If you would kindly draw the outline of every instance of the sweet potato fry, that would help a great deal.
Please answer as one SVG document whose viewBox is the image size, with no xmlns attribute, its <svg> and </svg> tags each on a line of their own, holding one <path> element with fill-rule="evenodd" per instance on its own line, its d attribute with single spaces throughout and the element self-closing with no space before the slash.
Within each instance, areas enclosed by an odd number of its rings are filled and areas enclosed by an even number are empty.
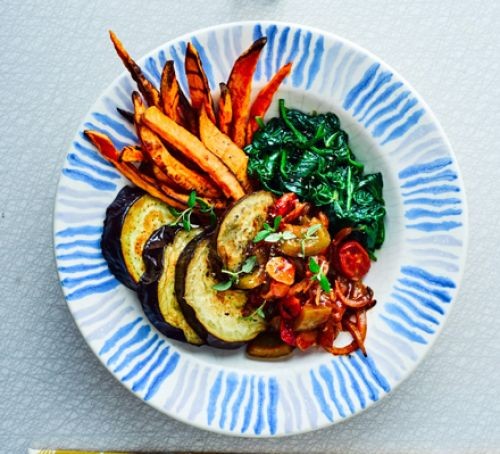
<svg viewBox="0 0 500 454">
<path fill-rule="evenodd" d="M 211 120 L 215 123 L 215 117 L 213 103 L 207 78 L 202 66 L 201 60 L 195 47 L 190 43 L 188 43 L 186 51 L 185 62 L 185 71 L 188 82 L 192 106 L 195 110 L 199 110 L 203 104 L 204 105 Z"/>
<path fill-rule="evenodd" d="M 193 110 L 180 86 L 176 77 L 174 63 L 172 60 L 166 62 L 162 72 L 161 78 L 160 91 L 161 105 L 165 114 L 182 126 L 190 130 L 191 132 L 196 131 L 196 125 Z"/>
<path fill-rule="evenodd" d="M 268 38 L 262 37 L 254 42 L 244 53 L 240 55 L 234 64 L 227 84 L 229 89 L 232 102 L 232 107 L 233 117 L 231 127 L 231 139 L 240 147 L 245 146 L 246 131 L 250 108 L 251 86 L 253 77 L 260 54 Z"/>
<path fill-rule="evenodd" d="M 223 161 L 226 165 L 234 174 L 246 192 L 251 190 L 251 185 L 247 173 L 247 169 L 248 157 L 227 135 L 221 132 L 213 122 L 209 118 L 203 106 L 200 113 L 199 128 L 200 138 L 204 145 L 215 155 Z"/>
<path fill-rule="evenodd" d="M 186 166 L 172 155 L 159 138 L 151 129 L 144 125 L 140 124 L 145 108 L 138 92 L 133 92 L 132 97 L 134 108 L 134 121 L 136 125 L 137 133 L 143 146 L 144 151 L 148 157 L 169 180 L 184 191 L 189 191 L 196 190 L 199 195 L 203 197 L 220 197 L 221 193 L 213 182 Z"/>
<path fill-rule="evenodd" d="M 114 32 L 110 30 L 109 33 L 112 42 L 118 55 L 134 80 L 137 84 L 139 90 L 147 101 L 148 105 L 160 106 L 160 96 L 158 91 L 150 81 L 146 78 L 141 69 L 131 57 L 124 47 L 123 45 Z"/>
<path fill-rule="evenodd" d="M 226 196 L 237 200 L 244 196 L 245 192 L 235 176 L 218 157 L 208 150 L 198 138 L 166 116 L 157 107 L 151 107 L 147 109 L 142 118 L 142 122 L 156 133 L 163 139 L 190 160 L 207 173 L 210 177 L 220 188 Z"/>
<path fill-rule="evenodd" d="M 220 131 L 227 135 L 231 134 L 230 133 L 230 129 L 232 118 L 232 103 L 229 90 L 225 83 L 220 83 L 220 97 L 218 102 L 217 123 Z"/>
<path fill-rule="evenodd" d="M 120 173 L 134 184 L 147 192 L 151 195 L 163 201 L 174 208 L 183 209 L 187 203 L 187 196 L 179 195 L 172 191 L 164 185 L 161 185 L 161 190 L 156 184 L 154 180 L 146 175 L 142 175 L 133 165 L 119 161 L 119 154 L 110 139 L 104 134 L 94 131 L 87 130 L 83 132 L 105 158 L 115 166 Z"/>
<path fill-rule="evenodd" d="M 158 136 L 152 130 L 142 125 L 139 130 L 139 135 L 145 151 L 158 168 L 180 187 L 187 191 L 195 190 L 201 196 L 212 198 L 221 196 L 221 193 L 215 185 L 209 179 L 202 175 L 187 167 L 173 156 L 164 145 Z"/>
<path fill-rule="evenodd" d="M 122 162 L 128 163 L 137 162 L 143 162 L 144 160 L 144 155 L 141 149 L 135 146 L 126 146 L 128 147 L 124 147 L 119 156 L 119 161 Z"/>
<path fill-rule="evenodd" d="M 258 125 L 255 119 L 257 117 L 263 118 L 268 109 L 271 104 L 274 95 L 283 81 L 289 74 L 292 67 L 292 63 L 288 63 L 280 68 L 268 83 L 260 90 L 251 107 L 249 117 L 247 128 L 246 141 L 247 144 L 252 141 L 253 135 L 258 128 Z"/>
</svg>

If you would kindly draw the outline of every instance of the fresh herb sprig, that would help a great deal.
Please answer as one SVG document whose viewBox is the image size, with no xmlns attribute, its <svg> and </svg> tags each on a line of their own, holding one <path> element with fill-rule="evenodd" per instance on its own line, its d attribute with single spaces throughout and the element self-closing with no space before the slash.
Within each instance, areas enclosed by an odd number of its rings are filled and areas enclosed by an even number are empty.
<svg viewBox="0 0 500 454">
<path fill-rule="evenodd" d="M 267 223 L 264 224 L 263 229 L 257 233 L 253 240 L 254 243 L 259 243 L 257 242 L 264 241 L 270 243 L 275 243 L 281 240 L 291 240 L 296 238 L 296 236 L 293 232 L 287 231 L 279 232 L 278 230 L 283 216 L 276 216 L 272 226 Z"/>
<path fill-rule="evenodd" d="M 309 264 L 308 263 L 309 269 L 314 275 L 310 279 L 318 281 L 323 291 L 328 292 L 328 294 L 331 290 L 331 286 L 325 274 L 323 273 L 321 268 L 314 258 L 310 257 Z"/>
<path fill-rule="evenodd" d="M 229 280 L 215 284 L 212 288 L 218 291 L 223 291 L 227 290 L 232 287 L 233 284 L 237 284 L 239 280 L 241 274 L 247 274 L 251 272 L 255 267 L 257 260 L 256 256 L 249 256 L 245 261 L 242 266 L 240 271 L 234 272 L 224 269 L 223 268 L 222 273 L 229 275 Z"/>
<path fill-rule="evenodd" d="M 318 231 L 322 226 L 322 224 L 315 224 L 311 226 L 307 229 L 307 230 L 302 236 L 300 240 L 302 257 L 305 257 L 305 252 L 306 242 L 308 241 L 317 239 L 317 235 L 316 234 Z"/>
<path fill-rule="evenodd" d="M 193 223 L 191 219 L 193 212 L 197 205 L 199 213 L 208 214 L 211 225 L 215 224 L 217 220 L 213 207 L 197 196 L 196 191 L 192 191 L 189 196 L 186 209 L 182 211 L 176 209 L 172 207 L 169 207 L 169 211 L 177 218 L 169 224 L 173 226 L 182 226 L 184 230 L 189 231 L 193 228 L 199 227 L 199 225 Z"/>
<path fill-rule="evenodd" d="M 255 316 L 257 316 L 261 318 L 261 319 L 265 319 L 265 317 L 264 308 L 267 302 L 265 299 L 262 304 L 260 306 L 247 316 L 242 316 L 241 319 L 244 320 L 255 320 Z"/>
</svg>

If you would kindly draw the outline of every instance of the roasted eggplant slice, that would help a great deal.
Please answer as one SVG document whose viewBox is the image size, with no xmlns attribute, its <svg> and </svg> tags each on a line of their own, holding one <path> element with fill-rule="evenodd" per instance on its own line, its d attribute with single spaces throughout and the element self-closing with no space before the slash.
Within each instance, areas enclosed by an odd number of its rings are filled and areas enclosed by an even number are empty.
<svg viewBox="0 0 500 454">
<path fill-rule="evenodd" d="M 201 338 L 214 347 L 225 348 L 236 348 L 255 337 L 266 328 L 265 322 L 260 317 L 243 317 L 242 311 L 247 301 L 247 293 L 240 290 L 217 291 L 212 288 L 217 282 L 213 269 L 213 257 L 211 249 L 212 240 L 210 234 L 202 233 L 196 237 L 185 247 L 178 260 L 175 272 L 175 292 L 182 311 L 188 322 L 196 331 Z"/>
<path fill-rule="evenodd" d="M 241 199 L 229 209 L 222 220 L 217 234 L 216 243 L 217 252 L 222 262 L 225 269 L 234 272 L 239 271 L 246 257 L 246 252 L 248 245 L 262 228 L 266 220 L 268 212 L 271 207 L 274 203 L 273 195 L 269 192 L 265 191 L 256 191 Z"/>
<path fill-rule="evenodd" d="M 189 241 L 200 233 L 201 229 L 194 229 L 187 231 L 171 226 L 164 226 L 155 232 L 145 245 L 143 256 L 146 266 L 146 272 L 143 274 L 138 292 L 145 314 L 157 329 L 168 337 L 200 346 L 204 342 L 187 322 L 180 308 L 176 298 L 174 288 L 176 263 L 182 251 Z"/>
<path fill-rule="evenodd" d="M 174 220 L 166 204 L 147 194 L 143 190 L 133 187 L 125 186 L 107 209 L 101 241 L 101 247 L 103 255 L 107 262 L 110 270 L 118 280 L 131 289 L 136 290 L 140 279 L 145 270 L 142 253 L 145 244 L 154 231 Z"/>
</svg>

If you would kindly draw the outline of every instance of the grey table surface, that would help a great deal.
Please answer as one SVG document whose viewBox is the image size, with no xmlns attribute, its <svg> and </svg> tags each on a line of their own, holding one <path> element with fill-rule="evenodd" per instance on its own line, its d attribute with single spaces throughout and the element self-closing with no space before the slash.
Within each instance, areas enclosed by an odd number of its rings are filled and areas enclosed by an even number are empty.
<svg viewBox="0 0 500 454">
<path fill-rule="evenodd" d="M 500 31 L 500 3 L 496 1 L 416 0 L 332 1 L 259 0 L 165 1 L 76 0 L 0 1 L 0 197 L 0 453 L 26 452 L 27 447 L 62 447 L 108 449 L 281 452 L 500 452 L 500 332 L 498 328 L 500 192 L 500 153 L 495 135 L 500 125 Z M 440 338 L 414 374 L 378 406 L 342 424 L 313 433 L 274 440 L 235 439 L 198 430 L 158 413 L 121 387 L 90 351 L 74 324 L 59 287 L 52 249 L 52 214 L 57 181 L 63 158 L 79 123 L 98 95 L 122 70 L 107 39 L 106 29 L 115 29 L 136 57 L 172 38 L 195 29 L 220 23 L 248 19 L 270 19 L 301 23 L 337 33 L 371 50 L 403 74 L 432 107 L 452 142 L 465 182 L 469 205 L 470 241 L 466 271 L 459 297 Z"/>
</svg>

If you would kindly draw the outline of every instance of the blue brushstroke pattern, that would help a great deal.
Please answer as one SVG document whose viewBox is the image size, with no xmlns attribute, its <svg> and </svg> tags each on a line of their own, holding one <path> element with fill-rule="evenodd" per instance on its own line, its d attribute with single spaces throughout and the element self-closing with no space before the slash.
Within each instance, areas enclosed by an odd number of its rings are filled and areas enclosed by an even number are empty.
<svg viewBox="0 0 500 454">
<path fill-rule="evenodd" d="M 400 323 L 394 320 L 383 315 L 379 316 L 382 318 L 393 332 L 413 342 L 423 344 L 427 344 L 427 342 L 422 336 L 400 324 Z"/>
<path fill-rule="evenodd" d="M 456 283 L 448 278 L 447 277 L 439 276 L 432 274 L 421 268 L 410 266 L 401 266 L 401 272 L 406 275 L 415 278 L 422 280 L 433 285 L 445 288 L 456 288 Z"/>
<path fill-rule="evenodd" d="M 92 264 L 80 264 L 68 266 L 59 266 L 57 270 L 61 273 L 79 273 L 85 271 L 94 270 L 101 267 L 106 266 L 107 266 L 107 263 L 103 261 L 104 262 L 100 262 Z"/>
<path fill-rule="evenodd" d="M 371 83 L 375 77 L 380 67 L 380 63 L 373 63 L 367 70 L 359 82 L 351 89 L 347 95 L 343 104 L 343 109 L 349 110 L 358 97 Z"/>
<path fill-rule="evenodd" d="M 363 122 L 368 115 L 377 107 L 381 104 L 388 100 L 392 94 L 402 87 L 402 82 L 395 82 L 388 87 L 372 102 L 365 112 L 360 118 L 360 122 Z"/>
<path fill-rule="evenodd" d="M 99 155 L 98 152 L 92 149 L 85 147 L 75 140 L 72 145 L 81 154 L 86 157 L 93 160 L 98 163 L 107 167 L 110 168 L 114 169 L 114 166 L 110 163 L 104 158 Z"/>
<path fill-rule="evenodd" d="M 124 137 L 128 138 L 132 141 L 137 142 L 138 140 L 137 136 L 121 122 L 117 121 L 110 117 L 104 114 L 97 112 L 91 113 L 94 118 L 102 124 L 111 128 L 117 133 Z"/>
<path fill-rule="evenodd" d="M 344 362 L 344 358 L 339 356 L 339 361 L 342 365 L 348 376 L 352 390 L 358 399 L 361 408 L 366 408 L 366 399 L 364 394 L 359 384 L 354 375 L 348 366 Z"/>
<path fill-rule="evenodd" d="M 84 247 L 88 247 L 96 250 L 100 249 L 100 239 L 96 240 L 77 240 L 70 242 L 63 243 L 59 243 L 55 248 L 57 250 L 65 250 L 75 248 Z"/>
<path fill-rule="evenodd" d="M 391 390 L 391 386 L 387 380 L 380 371 L 379 371 L 370 355 L 366 356 L 366 357 L 360 352 L 359 348 L 355 353 L 360 361 L 367 367 L 376 383 L 387 393 Z"/>
<path fill-rule="evenodd" d="M 227 413 L 227 406 L 231 397 L 235 391 L 238 384 L 238 375 L 233 372 L 227 375 L 226 380 L 226 388 L 224 396 L 221 403 L 221 412 L 219 422 L 219 426 L 222 430 L 225 425 Z"/>
<path fill-rule="evenodd" d="M 403 119 L 407 112 L 417 104 L 417 100 L 413 98 L 408 100 L 407 100 L 401 109 L 398 113 L 380 122 L 374 129 L 372 135 L 377 138 L 383 135 L 388 129 L 392 125 Z"/>
<path fill-rule="evenodd" d="M 156 377 L 153 378 L 151 383 L 144 397 L 144 400 L 147 401 L 151 399 L 156 393 L 160 387 L 163 382 L 173 373 L 177 366 L 179 361 L 180 357 L 179 353 L 175 352 L 171 356 L 162 371 L 159 372 Z"/>
<path fill-rule="evenodd" d="M 431 183 L 442 181 L 453 181 L 458 178 L 456 172 L 448 169 L 438 173 L 431 176 L 423 177 L 419 177 L 408 181 L 401 186 L 401 188 L 411 188 L 419 185 L 423 185 L 423 184 L 427 185 Z"/>
<path fill-rule="evenodd" d="M 443 315 L 445 312 L 443 308 L 429 298 L 426 297 L 406 288 L 403 288 L 398 286 L 394 286 L 394 290 L 395 290 L 403 294 L 411 297 L 423 306 L 440 314 Z"/>
<path fill-rule="evenodd" d="M 242 404 L 246 389 L 248 381 L 247 375 L 243 375 L 238 394 L 234 402 L 231 410 L 232 414 L 230 425 L 230 430 L 234 430 L 236 426 L 240 409 Z"/>
<path fill-rule="evenodd" d="M 257 24 L 254 26 L 253 33 L 253 41 L 255 41 L 259 39 L 264 36 L 262 29 L 261 24 Z M 259 57 L 254 75 L 254 79 L 256 80 L 260 80 L 262 71 L 262 63 L 260 58 Z"/>
<path fill-rule="evenodd" d="M 436 331 L 423 323 L 417 321 L 411 318 L 402 308 L 397 305 L 393 303 L 387 303 L 385 306 L 385 310 L 391 315 L 403 321 L 412 328 L 416 328 L 429 334 L 432 334 Z"/>
<path fill-rule="evenodd" d="M 279 68 L 282 66 L 283 62 L 284 54 L 287 43 L 288 36 L 290 31 L 290 27 L 288 26 L 282 30 L 278 43 L 277 54 L 277 67 Z M 287 63 L 289 62 L 284 62 Z"/>
<path fill-rule="evenodd" d="M 126 350 L 131 347 L 141 342 L 146 339 L 152 328 L 148 325 L 142 325 L 139 329 L 134 336 L 125 342 L 121 345 L 119 347 L 116 351 L 107 361 L 107 365 L 109 366 L 115 363 Z"/>
<path fill-rule="evenodd" d="M 299 61 L 295 67 L 295 71 L 292 71 L 292 82 L 294 87 L 298 87 L 303 83 L 304 77 L 304 73 L 305 65 L 309 57 L 310 45 L 312 34 L 311 32 L 306 32 L 303 43 L 303 50 Z"/>
<path fill-rule="evenodd" d="M 152 360 L 160 348 L 164 343 L 164 342 L 161 338 L 148 356 L 143 359 L 136 364 L 126 375 L 122 377 L 122 381 L 126 381 L 130 380 L 140 373 L 145 366 Z"/>
<path fill-rule="evenodd" d="M 310 370 L 310 376 L 312 385 L 312 389 L 321 410 L 326 417 L 331 423 L 333 420 L 333 414 L 331 409 L 329 405 L 327 404 L 323 390 L 320 384 L 313 371 L 314 370 Z"/>
<path fill-rule="evenodd" d="M 452 192 L 456 193 L 461 191 L 460 187 L 452 185 L 442 185 L 438 186 L 430 186 L 415 190 L 408 192 L 404 192 L 401 194 L 405 197 L 421 194 L 427 194 L 438 195 L 447 193 Z"/>
<path fill-rule="evenodd" d="M 87 281 L 92 280 L 97 280 L 102 279 L 106 277 L 112 277 L 108 269 L 106 269 L 96 273 L 93 273 L 78 277 L 74 278 L 65 278 L 60 281 L 63 288 L 72 288 L 77 286 Z"/>
<path fill-rule="evenodd" d="M 270 80 L 273 74 L 273 63 L 274 59 L 273 57 L 274 45 L 277 29 L 276 25 L 270 25 L 266 30 L 267 41 L 266 46 L 265 65 L 265 69 L 267 80 Z"/>
<path fill-rule="evenodd" d="M 192 42 L 198 51 L 202 64 L 204 70 L 208 80 L 211 91 L 215 89 L 217 84 L 214 77 L 213 70 L 210 60 L 207 55 L 205 49 L 201 44 L 197 38 L 193 36 L 192 38 Z"/>
<path fill-rule="evenodd" d="M 301 35 L 301 30 L 300 28 L 295 31 L 290 49 L 290 52 L 287 59 L 286 58 L 285 62 L 294 62 L 296 57 L 298 53 Z"/>
<path fill-rule="evenodd" d="M 414 176 L 423 173 L 431 173 L 437 170 L 444 168 L 452 163 L 452 160 L 449 156 L 444 158 L 440 158 L 433 161 L 421 164 L 417 164 L 409 166 L 400 171 L 398 175 L 402 179 Z"/>
<path fill-rule="evenodd" d="M 339 390 L 341 394 L 341 395 L 347 404 L 351 413 L 351 414 L 355 412 L 355 408 L 353 403 L 348 393 L 346 385 L 345 379 L 338 365 L 337 364 L 337 360 L 333 360 L 332 362 L 339 384 Z"/>
<path fill-rule="evenodd" d="M 426 209 L 420 208 L 413 208 L 406 211 L 404 216 L 408 219 L 413 220 L 418 219 L 423 217 L 438 218 L 452 216 L 457 216 L 462 214 L 462 209 L 456 209 L 450 208 L 439 211 L 434 211 Z"/>
<path fill-rule="evenodd" d="M 185 95 L 189 98 L 189 90 L 185 73 L 183 60 L 180 58 L 173 44 L 170 48 L 170 54 L 174 61 L 175 71 L 178 81 L 180 84 Z"/>
<path fill-rule="evenodd" d="M 331 47 L 329 49 L 326 55 L 323 65 L 326 69 L 327 67 L 329 71 L 334 71 L 334 65 L 338 57 L 340 50 L 342 47 L 341 43 L 337 42 Z M 325 75 L 322 82 L 321 87 L 319 91 L 323 93 L 326 89 L 327 82 L 329 78 Z"/>
<path fill-rule="evenodd" d="M 264 381 L 262 377 L 260 377 L 258 382 L 258 386 L 257 391 L 258 389 L 257 406 L 257 416 L 254 427 L 254 434 L 260 435 L 262 432 L 264 424 L 263 408 L 263 404 L 265 395 L 265 386 Z"/>
<path fill-rule="evenodd" d="M 462 203 L 461 199 L 452 197 L 443 199 L 430 198 L 426 197 L 420 197 L 418 198 L 410 199 L 406 199 L 402 202 L 407 205 L 428 205 L 438 207 L 449 205 L 457 205 Z"/>
<path fill-rule="evenodd" d="M 324 39 L 321 35 L 316 42 L 315 47 L 313 53 L 313 58 L 309 68 L 309 74 L 306 86 L 306 90 L 310 89 L 310 88 L 314 82 L 321 67 L 321 60 L 323 56 L 324 52 Z"/>
<path fill-rule="evenodd" d="M 462 222 L 448 221 L 443 221 L 445 222 L 437 223 L 426 222 L 415 224 L 408 224 L 407 227 L 418 230 L 427 232 L 446 231 L 452 230 L 461 226 L 462 226 Z"/>
<path fill-rule="evenodd" d="M 125 325 L 120 328 L 105 342 L 103 346 L 99 352 L 99 357 L 107 353 L 114 348 L 117 343 L 131 332 L 137 324 L 143 320 L 142 317 L 138 317 L 133 321 Z"/>
<path fill-rule="evenodd" d="M 111 140 L 113 144 L 116 149 L 121 149 L 128 145 L 130 145 L 130 141 L 126 142 L 122 141 L 123 140 L 118 139 L 106 129 L 100 127 L 91 122 L 87 122 L 83 124 L 85 130 L 91 130 L 99 132 L 107 136 Z M 89 139 L 81 131 L 81 137 L 88 142 L 91 143 Z"/>
<path fill-rule="evenodd" d="M 401 137 L 409 130 L 419 122 L 420 118 L 424 115 L 425 111 L 424 109 L 420 109 L 420 110 L 413 112 L 403 124 L 395 128 L 386 139 L 383 140 L 381 144 L 383 145 L 388 143 Z"/>
<path fill-rule="evenodd" d="M 367 128 L 373 123 L 378 120 L 385 115 L 397 109 L 401 103 L 408 97 L 410 93 L 408 90 L 399 94 L 391 103 L 375 112 L 365 123 L 365 125 Z"/>
<path fill-rule="evenodd" d="M 161 76 L 157 66 L 156 63 L 155 59 L 153 57 L 149 57 L 146 61 L 145 66 L 146 71 L 159 83 L 161 79 Z"/>
<path fill-rule="evenodd" d="M 101 169 L 101 168 L 94 165 L 83 160 L 77 155 L 73 153 L 69 153 L 67 156 L 67 160 L 69 164 L 73 166 L 91 170 L 92 171 L 103 177 L 115 179 L 120 179 L 121 177 L 116 171 L 108 170 Z"/>
<path fill-rule="evenodd" d="M 85 260 L 87 259 L 92 260 L 97 259 L 101 259 L 103 258 L 101 250 L 97 252 L 79 251 L 69 253 L 56 255 L 56 259 L 59 260 Z"/>
<path fill-rule="evenodd" d="M 354 109 L 353 115 L 356 116 L 364 109 L 366 105 L 381 88 L 384 85 L 389 82 L 392 78 L 392 73 L 388 71 L 378 74 L 378 75 L 374 85 L 371 90 L 362 97 Z"/>
<path fill-rule="evenodd" d="M 354 368 L 361 380 L 365 385 L 368 391 L 368 397 L 374 402 L 378 400 L 379 396 L 379 392 L 370 381 L 366 376 L 361 365 L 358 361 L 355 356 L 349 355 L 348 359 L 345 361 L 349 364 Z"/>
<path fill-rule="evenodd" d="M 447 303 L 451 302 L 451 295 L 447 292 L 443 290 L 439 290 L 425 286 L 419 282 L 409 279 L 405 278 L 402 278 L 397 281 L 406 286 L 424 293 L 429 296 L 433 296 L 437 298 L 443 302 L 443 303 Z"/>
<path fill-rule="evenodd" d="M 391 295 L 414 314 L 419 317 L 436 325 L 439 325 L 439 321 L 434 317 L 421 310 L 416 306 L 407 298 L 395 292 L 390 294 Z"/>
<path fill-rule="evenodd" d="M 271 435 L 275 435 L 277 428 L 277 406 L 279 398 L 279 389 L 277 379 L 271 376 L 268 383 L 268 389 L 269 397 L 268 402 L 267 417 L 270 431 Z"/>
<path fill-rule="evenodd" d="M 71 237 L 77 235 L 83 235 L 87 236 L 94 235 L 98 235 L 102 234 L 103 226 L 82 226 L 80 227 L 69 227 L 63 230 L 56 232 L 56 236 L 63 238 Z"/>
<path fill-rule="evenodd" d="M 170 348 L 170 346 L 166 346 L 160 353 L 154 362 L 144 374 L 144 375 L 134 382 L 132 386 L 132 391 L 136 392 L 140 391 L 144 389 L 151 376 L 158 368 L 168 356 Z"/>
<path fill-rule="evenodd" d="M 338 412 L 341 417 L 345 417 L 346 414 L 342 405 L 340 401 L 337 397 L 334 389 L 333 376 L 332 372 L 324 365 L 321 365 L 319 369 L 319 374 L 323 379 L 326 385 L 329 395 L 330 399 L 334 404 Z"/>
<path fill-rule="evenodd" d="M 112 182 L 101 180 L 90 175 L 82 171 L 71 169 L 66 168 L 61 171 L 64 175 L 73 180 L 82 182 L 96 189 L 103 191 L 113 191 L 116 189 L 116 185 Z"/>
<path fill-rule="evenodd" d="M 220 371 L 217 376 L 215 381 L 210 390 L 209 395 L 209 400 L 207 410 L 207 421 L 209 425 L 211 425 L 215 416 L 216 409 L 217 403 L 218 398 L 221 391 L 221 387 L 223 375 L 223 371 Z"/>
<path fill-rule="evenodd" d="M 244 414 L 244 418 L 241 430 L 241 433 L 245 433 L 248 429 L 250 422 L 254 406 L 254 383 L 255 377 L 253 376 L 251 377 L 250 388 L 250 392 L 248 402 L 246 408 L 245 406 Z"/>
<path fill-rule="evenodd" d="M 66 296 L 66 300 L 69 302 L 84 298 L 90 295 L 95 294 L 104 293 L 109 291 L 115 288 L 120 284 L 114 277 L 108 281 L 104 281 L 101 283 L 80 288 L 71 293 Z"/>
<path fill-rule="evenodd" d="M 120 363 L 116 367 L 113 371 L 115 373 L 121 372 L 125 368 L 134 360 L 139 356 L 147 351 L 151 347 L 152 347 L 159 337 L 158 334 L 154 334 L 147 342 L 140 346 L 136 349 L 128 353 Z"/>
</svg>

